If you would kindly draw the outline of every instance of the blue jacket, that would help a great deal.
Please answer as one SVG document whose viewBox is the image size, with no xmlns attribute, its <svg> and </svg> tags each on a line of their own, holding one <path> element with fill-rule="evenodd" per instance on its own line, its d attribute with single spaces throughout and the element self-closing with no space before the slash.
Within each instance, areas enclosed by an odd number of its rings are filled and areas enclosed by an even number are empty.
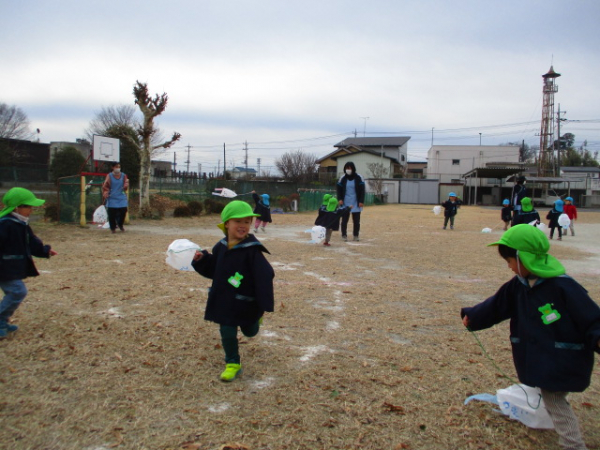
<svg viewBox="0 0 600 450">
<path fill-rule="evenodd" d="M 461 317 L 467 315 L 469 319 L 469 328 L 474 331 L 485 329 L 510 318 L 510 337 L 514 362 L 519 380 L 524 384 L 552 391 L 575 392 L 582 392 L 589 386 L 594 365 L 594 351 L 600 353 L 597 346 L 600 339 L 600 307 L 589 297 L 587 291 L 571 277 L 564 275 L 555 278 L 541 279 L 531 288 L 521 277 L 515 277 L 503 285 L 494 295 L 478 305 L 461 309 Z"/>
<path fill-rule="evenodd" d="M 274 272 L 272 267 L 264 256 L 263 252 L 269 253 L 265 247 L 252 235 L 229 250 L 226 237 L 213 246 L 212 254 L 204 250 L 202 259 L 193 261 L 192 265 L 197 272 L 205 277 L 213 280 L 208 297 L 204 319 L 228 326 L 245 326 L 252 325 L 262 317 L 265 311 L 272 312 L 274 308 L 274 301 L 273 284 Z"/>
<path fill-rule="evenodd" d="M 35 236 L 30 226 L 12 215 L 8 215 L 0 219 L 0 281 L 8 281 L 17 280 L 39 275 L 34 263 L 32 256 L 48 258 L 51 247 L 43 244 L 41 240 Z"/>
</svg>

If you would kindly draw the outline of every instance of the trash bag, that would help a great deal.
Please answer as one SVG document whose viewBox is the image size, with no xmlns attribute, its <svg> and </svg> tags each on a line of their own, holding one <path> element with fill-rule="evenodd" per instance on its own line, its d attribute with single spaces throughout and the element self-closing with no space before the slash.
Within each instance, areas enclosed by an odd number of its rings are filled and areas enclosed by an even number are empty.
<svg viewBox="0 0 600 450">
<path fill-rule="evenodd" d="M 433 211 L 435 215 L 439 215 L 441 213 L 441 209 L 442 209 L 440 205 L 438 205 L 433 207 Z"/>
<path fill-rule="evenodd" d="M 311 240 L 318 244 L 322 243 L 325 239 L 326 235 L 326 228 L 321 226 L 313 226 L 311 230 Z"/>
<path fill-rule="evenodd" d="M 200 246 L 187 239 L 179 239 L 172 242 L 167 249 L 166 263 L 177 270 L 184 271 L 195 271 L 191 265 L 194 254 L 197 250 L 201 250 Z"/>
<path fill-rule="evenodd" d="M 567 214 L 564 214 L 564 213 L 560 215 L 558 219 L 558 223 L 562 228 L 567 229 L 569 228 L 571 220 L 570 219 Z"/>
<path fill-rule="evenodd" d="M 93 219 L 93 223 L 100 224 L 105 224 L 108 220 L 108 216 L 106 208 L 103 204 L 94 211 L 92 221 Z"/>
<path fill-rule="evenodd" d="M 513 419 L 517 420 L 531 428 L 540 429 L 554 429 L 554 425 L 548 413 L 541 397 L 541 393 L 540 389 L 521 384 L 516 384 L 507 388 L 497 390 L 496 396 L 502 413 Z"/>
<path fill-rule="evenodd" d="M 481 232 L 484 233 L 491 233 L 492 231 L 492 229 L 487 227 L 485 228 L 483 228 Z"/>
</svg>

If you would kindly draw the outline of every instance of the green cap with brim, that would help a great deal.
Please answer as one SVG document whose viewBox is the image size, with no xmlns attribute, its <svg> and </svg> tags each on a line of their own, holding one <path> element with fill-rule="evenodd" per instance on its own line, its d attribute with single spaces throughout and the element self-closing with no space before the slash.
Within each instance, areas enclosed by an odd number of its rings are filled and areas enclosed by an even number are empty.
<svg viewBox="0 0 600 450">
<path fill-rule="evenodd" d="M 334 212 L 336 209 L 338 205 L 338 201 L 337 198 L 333 197 L 330 197 L 330 199 L 328 201 L 326 209 L 329 212 Z"/>
<path fill-rule="evenodd" d="M 521 205 L 523 212 L 530 212 L 533 210 L 533 206 L 531 198 L 527 197 L 524 197 L 521 201 Z"/>
<path fill-rule="evenodd" d="M 327 206 L 329 199 L 333 196 L 330 194 L 326 194 L 323 196 L 323 200 L 322 205 Z"/>
<path fill-rule="evenodd" d="M 9 190 L 4 196 L 2 200 L 5 207 L 0 213 L 0 217 L 3 217 L 13 212 L 17 207 L 22 205 L 33 206 L 40 206 L 44 204 L 46 200 L 39 199 L 30 191 L 24 188 L 14 187 Z"/>
<path fill-rule="evenodd" d="M 544 233 L 536 227 L 526 224 L 520 224 L 512 227 L 503 234 L 499 241 L 487 245 L 494 246 L 502 244 L 517 250 L 517 256 L 523 265 L 528 271 L 537 276 L 543 278 L 549 278 L 562 275 L 566 272 L 564 266 L 555 258 L 547 253 L 551 247 L 548 239 Z"/>
<path fill-rule="evenodd" d="M 239 219 L 247 217 L 259 217 L 261 214 L 255 214 L 249 204 L 243 201 L 238 200 L 234 200 L 225 206 L 221 214 L 222 223 L 216 225 L 227 235 L 225 224 L 228 220 L 233 219 Z"/>
</svg>

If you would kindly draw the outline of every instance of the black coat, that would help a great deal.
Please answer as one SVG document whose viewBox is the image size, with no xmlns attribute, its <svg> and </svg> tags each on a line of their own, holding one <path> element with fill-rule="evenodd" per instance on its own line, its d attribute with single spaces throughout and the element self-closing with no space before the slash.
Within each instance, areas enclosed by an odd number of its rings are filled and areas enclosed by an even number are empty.
<svg viewBox="0 0 600 450">
<path fill-rule="evenodd" d="M 255 208 L 253 212 L 261 215 L 257 219 L 262 220 L 260 221 L 271 223 L 272 221 L 270 209 L 270 206 L 265 205 L 258 195 L 255 193 L 253 193 L 252 196 L 256 204 Z"/>
<path fill-rule="evenodd" d="M 212 248 L 212 254 L 204 250 L 203 256 L 200 260 L 192 262 L 192 266 L 200 274 L 213 280 L 209 293 L 204 319 L 224 325 L 233 326 L 244 326 L 253 325 L 266 311 L 271 313 L 274 309 L 274 301 L 273 284 L 274 272 L 272 267 L 264 256 L 263 252 L 269 253 L 267 249 L 258 241 L 253 234 L 229 250 L 226 237 L 219 242 Z"/>
<path fill-rule="evenodd" d="M 514 212 L 512 226 L 520 224 L 528 224 L 535 220 L 540 222 L 540 217 L 538 212 L 534 209 L 528 212 L 524 212 L 522 209 Z"/>
<path fill-rule="evenodd" d="M 558 220 L 562 212 L 557 211 L 553 209 L 547 213 L 546 219 L 549 220 L 548 227 L 551 228 L 555 228 L 560 227 Z"/>
<path fill-rule="evenodd" d="M 38 257 L 49 258 L 49 254 L 51 247 L 43 244 L 39 238 L 35 236 L 30 226 L 26 224 L 12 215 L 8 215 L 0 219 L 0 281 L 9 281 L 22 279 L 39 275 L 34 263 L 32 256 Z"/>
<path fill-rule="evenodd" d="M 512 207 L 510 206 L 506 206 L 501 209 L 501 220 L 506 222 L 510 222 L 512 219 Z"/>
<path fill-rule="evenodd" d="M 510 318 L 510 337 L 514 362 L 520 381 L 527 385 L 552 391 L 581 392 L 589 386 L 594 365 L 594 352 L 600 352 L 598 345 L 600 338 L 600 308 L 588 295 L 587 291 L 573 279 L 567 276 L 541 279 L 539 283 L 531 287 L 515 277 L 503 285 L 494 295 L 478 305 L 461 309 L 461 317 L 468 316 L 470 329 L 474 331 L 488 328 Z M 555 317 L 559 314 L 558 320 L 551 322 L 548 318 Z M 550 323 L 545 324 L 543 317 Z"/>
<path fill-rule="evenodd" d="M 456 215 L 457 214 L 457 210 L 459 206 L 463 203 L 461 201 L 457 199 L 457 200 L 453 202 L 449 200 L 444 201 L 446 202 L 441 203 L 441 205 L 444 209 L 444 216 L 447 217 L 452 217 Z"/>
</svg>

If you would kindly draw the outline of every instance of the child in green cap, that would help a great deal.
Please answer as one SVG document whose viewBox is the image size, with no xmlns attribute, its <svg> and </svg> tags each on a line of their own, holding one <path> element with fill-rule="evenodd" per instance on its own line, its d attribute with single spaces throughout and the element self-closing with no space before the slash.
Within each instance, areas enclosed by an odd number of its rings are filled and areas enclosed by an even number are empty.
<svg viewBox="0 0 600 450">
<path fill-rule="evenodd" d="M 4 339 L 11 333 L 17 331 L 18 326 L 8 322 L 27 295 L 27 289 L 22 279 L 39 275 L 34 263 L 32 256 L 48 258 L 57 254 L 49 245 L 44 245 L 40 239 L 35 236 L 29 224 L 29 220 L 33 207 L 43 205 L 45 200 L 37 199 L 31 191 L 18 187 L 9 190 L 2 199 L 5 208 L 0 213 L 0 287 L 5 294 L 0 304 L 0 339 Z"/>
<path fill-rule="evenodd" d="M 245 336 L 252 337 L 258 333 L 264 312 L 274 312 L 274 301 L 273 286 L 274 270 L 263 254 L 269 252 L 250 232 L 255 214 L 248 203 L 237 200 L 229 203 L 223 210 L 221 216 L 223 222 L 217 226 L 225 233 L 225 237 L 214 246 L 211 253 L 205 250 L 196 252 L 192 262 L 193 268 L 200 274 L 213 280 L 209 292 L 204 319 L 220 324 L 220 331 L 226 366 L 220 377 L 225 382 L 233 381 L 242 369 L 237 337 L 238 327 Z"/>
<path fill-rule="evenodd" d="M 573 279 L 565 274 L 565 269 L 557 259 L 548 254 L 550 244 L 544 233 L 536 227 L 520 223 L 506 231 L 498 241 L 489 245 L 498 247 L 499 252 L 516 276 L 505 284 L 492 296 L 477 306 L 462 308 L 461 313 L 464 325 L 473 331 L 483 330 L 510 318 L 510 339 L 512 346 L 513 359 L 520 382 L 526 385 L 540 388 L 543 400 L 559 437 L 559 444 L 566 449 L 586 449 L 577 419 L 567 399 L 568 392 L 582 392 L 589 386 L 594 365 L 594 352 L 600 353 L 600 308 L 588 295 L 587 291 Z"/>
</svg>

